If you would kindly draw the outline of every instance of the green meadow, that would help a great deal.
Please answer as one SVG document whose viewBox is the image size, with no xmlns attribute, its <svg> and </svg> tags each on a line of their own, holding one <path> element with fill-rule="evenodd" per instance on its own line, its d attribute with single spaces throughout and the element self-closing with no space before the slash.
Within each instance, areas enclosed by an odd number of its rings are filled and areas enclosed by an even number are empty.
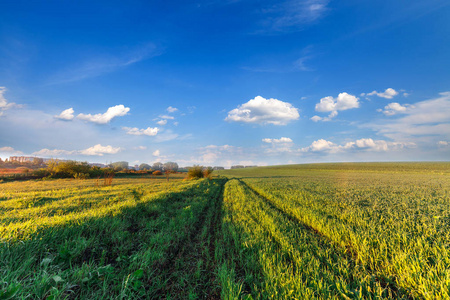
<svg viewBox="0 0 450 300">
<path fill-rule="evenodd" d="M 0 183 L 0 299 L 450 299 L 450 163 L 338 163 L 264 167 L 216 171 L 212 179 L 186 180 L 180 175 L 172 175 L 169 181 L 161 177 L 140 176 L 125 178 L 114 178 L 111 185 L 104 186 L 94 179 L 77 179 L 34 180 Z"/>
</svg>

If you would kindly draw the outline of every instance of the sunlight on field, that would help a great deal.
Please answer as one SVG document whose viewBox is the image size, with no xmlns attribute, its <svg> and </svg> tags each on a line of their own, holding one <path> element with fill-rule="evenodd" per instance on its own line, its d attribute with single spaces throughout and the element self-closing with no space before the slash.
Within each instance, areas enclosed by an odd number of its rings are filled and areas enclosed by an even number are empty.
<svg viewBox="0 0 450 300">
<path fill-rule="evenodd" d="M 237 299 L 250 297 L 254 299 L 351 299 L 398 298 L 449 299 L 450 276 L 450 163 L 374 163 L 370 164 L 323 164 L 282 166 L 221 171 L 214 179 L 183 181 L 181 176 L 169 179 L 144 177 L 114 179 L 112 186 L 102 186 L 95 180 L 60 180 L 11 182 L 0 184 L 0 273 L 2 277 L 0 296 L 11 295 L 15 298 L 62 299 L 131 299 L 154 298 L 188 299 L 207 298 Z"/>
<path fill-rule="evenodd" d="M 225 171 L 220 173 L 234 179 L 227 182 L 224 199 L 226 235 L 232 235 L 238 252 L 245 254 L 239 260 L 228 262 L 232 273 L 241 266 L 247 266 L 247 275 L 235 280 L 242 283 L 245 291 L 263 298 L 286 298 L 296 295 L 303 299 L 312 298 L 356 297 L 371 298 L 377 296 L 385 298 L 416 297 L 430 299 L 449 298 L 450 275 L 450 163 L 391 164 L 322 164 L 274 167 Z"/>
</svg>

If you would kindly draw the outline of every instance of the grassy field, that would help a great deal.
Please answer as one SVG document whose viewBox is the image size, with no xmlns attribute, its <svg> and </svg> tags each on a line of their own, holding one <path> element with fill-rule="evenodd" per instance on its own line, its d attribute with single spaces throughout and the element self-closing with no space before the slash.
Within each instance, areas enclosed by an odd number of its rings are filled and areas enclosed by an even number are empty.
<svg viewBox="0 0 450 300">
<path fill-rule="evenodd" d="M 216 173 L 217 177 L 211 180 L 183 181 L 180 176 L 167 182 L 165 178 L 114 178 L 112 186 L 101 186 L 94 180 L 59 180 L 0 183 L 0 299 L 137 299 L 426 299 L 450 299 L 450 163 L 351 163 L 345 164 L 314 164 L 228 170 Z"/>
</svg>

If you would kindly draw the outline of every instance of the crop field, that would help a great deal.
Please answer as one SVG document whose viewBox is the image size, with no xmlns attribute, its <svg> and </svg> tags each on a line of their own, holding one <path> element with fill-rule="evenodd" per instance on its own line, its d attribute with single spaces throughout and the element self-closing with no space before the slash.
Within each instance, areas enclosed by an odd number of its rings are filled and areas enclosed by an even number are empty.
<svg viewBox="0 0 450 300">
<path fill-rule="evenodd" d="M 140 177 L 114 179 L 111 186 L 103 186 L 95 180 L 65 180 L 31 181 L 0 183 L 0 299 L 450 299 L 450 163 L 349 163 L 297 165 L 216 171 L 214 179 L 190 180 Z"/>
</svg>

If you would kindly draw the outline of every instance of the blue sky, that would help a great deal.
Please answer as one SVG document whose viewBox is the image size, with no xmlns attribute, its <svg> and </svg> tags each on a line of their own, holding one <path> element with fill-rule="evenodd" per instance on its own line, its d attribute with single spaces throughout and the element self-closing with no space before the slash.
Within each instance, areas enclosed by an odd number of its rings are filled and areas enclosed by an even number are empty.
<svg viewBox="0 0 450 300">
<path fill-rule="evenodd" d="M 448 1 L 433 0 L 409 1 L 328 1 L 324 0 L 274 1 L 212 1 L 3 1 L 0 15 L 0 157 L 5 158 L 11 155 L 28 155 L 98 162 L 125 160 L 132 164 L 175 161 L 183 166 L 193 164 L 230 166 L 236 164 L 255 165 L 341 161 L 450 160 L 450 5 Z"/>
</svg>

